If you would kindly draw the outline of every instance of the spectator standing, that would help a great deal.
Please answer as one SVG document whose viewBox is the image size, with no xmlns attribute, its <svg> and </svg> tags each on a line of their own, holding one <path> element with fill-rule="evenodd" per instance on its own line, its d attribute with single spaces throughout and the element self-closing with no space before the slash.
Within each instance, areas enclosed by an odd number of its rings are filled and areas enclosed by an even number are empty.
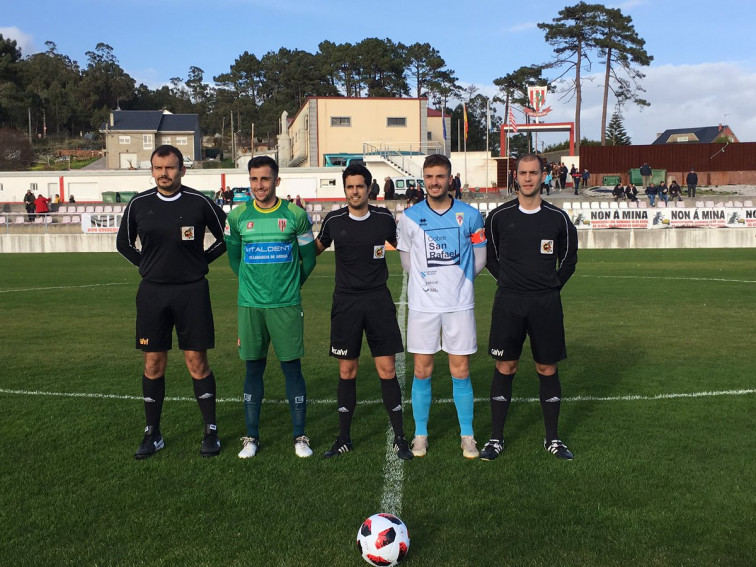
<svg viewBox="0 0 756 567">
<path fill-rule="evenodd" d="M 551 168 L 552 178 L 554 181 L 554 186 L 555 190 L 560 191 L 563 187 L 562 183 L 560 178 L 561 164 L 557 163 L 553 163 Z"/>
<path fill-rule="evenodd" d="M 574 194 L 579 196 L 579 191 L 581 179 L 581 174 L 575 165 L 573 165 L 570 170 L 570 174 L 573 180 Z"/>
<path fill-rule="evenodd" d="M 462 186 L 460 173 L 457 173 L 453 180 L 454 198 L 459 200 L 462 199 Z"/>
<path fill-rule="evenodd" d="M 378 197 L 380 189 L 377 180 L 374 179 L 371 184 L 370 186 L 369 195 L 369 199 L 372 200 L 376 200 Z"/>
<path fill-rule="evenodd" d="M 690 171 L 686 176 L 687 192 L 687 196 L 694 198 L 696 197 L 696 189 L 698 182 L 698 177 L 696 173 L 692 167 Z"/>
<path fill-rule="evenodd" d="M 208 362 L 207 350 L 214 347 L 214 324 L 208 283 L 205 277 L 211 263 L 226 251 L 223 236 L 225 213 L 200 192 L 182 185 L 185 169 L 181 152 L 173 146 L 161 145 L 151 155 L 151 172 L 157 186 L 135 195 L 126 206 L 116 241 L 117 251 L 139 269 L 142 279 L 136 297 L 136 348 L 142 350 L 144 359 L 142 386 L 146 424 L 144 437 L 135 454 L 137 460 L 145 459 L 164 447 L 164 440 L 160 430 L 160 421 L 165 392 L 165 374 L 174 326 L 187 368 L 192 378 L 194 393 L 205 424 L 200 453 L 204 458 L 219 455 L 220 447 L 216 424 L 216 381 Z M 216 239 L 209 248 L 204 249 L 204 236 L 207 228 Z M 138 236 L 141 249 L 134 247 Z"/>
<path fill-rule="evenodd" d="M 587 190 L 590 176 L 589 170 L 585 168 L 582 174 L 582 187 Z"/>
<path fill-rule="evenodd" d="M 48 206 L 52 199 L 45 197 L 40 193 L 34 202 L 35 206 L 35 210 L 36 214 L 45 214 L 49 212 L 49 208 Z"/>
<path fill-rule="evenodd" d="M 76 203 L 76 201 L 73 194 L 70 194 L 68 202 L 71 203 Z"/>
<path fill-rule="evenodd" d="M 306 209 L 306 201 L 297 194 L 295 198 L 294 204 L 298 207 L 302 209 Z"/>
<path fill-rule="evenodd" d="M 547 196 L 550 195 L 552 176 L 550 172 L 547 172 L 542 187 L 546 189 L 547 195 Z"/>
<path fill-rule="evenodd" d="M 561 163 L 559 169 L 559 173 L 561 185 L 562 189 L 566 189 L 567 178 L 569 171 L 566 165 L 567 164 Z"/>
<path fill-rule="evenodd" d="M 518 198 L 496 208 L 487 215 L 485 226 L 487 249 L 487 268 L 497 283 L 491 318 L 489 352 L 496 362 L 490 389 L 491 425 L 491 438 L 481 451 L 481 459 L 489 461 L 497 458 L 503 449 L 503 431 L 512 398 L 513 384 L 526 335 L 530 337 L 530 346 L 539 380 L 539 395 L 545 429 L 544 448 L 560 459 L 572 459 L 573 455 L 559 438 L 558 425 L 562 393 L 557 364 L 567 356 L 560 291 L 575 272 L 577 261 L 577 230 L 564 210 L 541 199 L 538 188 L 544 175 L 541 160 L 535 155 L 529 154 L 520 158 L 517 167 L 520 189 Z"/>
<path fill-rule="evenodd" d="M 384 182 L 384 200 L 393 200 L 395 197 L 395 186 L 393 180 L 387 176 Z"/>
<path fill-rule="evenodd" d="M 644 191 L 648 187 L 651 182 L 653 170 L 647 162 L 644 162 L 640 169 L 640 173 L 642 177 Z"/>
<path fill-rule="evenodd" d="M 35 218 L 34 212 L 36 208 L 35 203 L 35 198 L 31 190 L 27 190 L 23 200 L 29 222 L 33 222 Z"/>
</svg>

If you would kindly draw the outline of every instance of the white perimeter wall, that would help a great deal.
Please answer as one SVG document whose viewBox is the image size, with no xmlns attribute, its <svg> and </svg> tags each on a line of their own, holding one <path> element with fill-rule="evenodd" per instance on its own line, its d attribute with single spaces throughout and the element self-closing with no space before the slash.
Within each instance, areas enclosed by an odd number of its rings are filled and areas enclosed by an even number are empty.
<svg viewBox="0 0 756 567">
<path fill-rule="evenodd" d="M 715 248 L 756 248 L 756 228 L 726 229 L 714 228 L 712 229 L 679 229 L 657 230 L 640 229 L 579 231 L 579 249 L 638 249 Z M 0 235 L 0 253 L 44 253 L 67 252 L 115 252 L 115 234 L 83 234 L 38 234 L 30 235 L 10 234 Z M 205 242 L 208 247 L 213 241 L 212 235 L 206 235 Z"/>
</svg>

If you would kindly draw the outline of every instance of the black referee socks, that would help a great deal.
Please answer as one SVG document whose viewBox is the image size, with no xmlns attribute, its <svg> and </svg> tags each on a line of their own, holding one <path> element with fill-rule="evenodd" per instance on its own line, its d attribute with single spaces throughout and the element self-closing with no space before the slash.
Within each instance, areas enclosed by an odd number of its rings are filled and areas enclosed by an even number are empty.
<svg viewBox="0 0 756 567">
<path fill-rule="evenodd" d="M 159 431 L 160 421 L 165 393 L 165 381 L 164 376 L 154 379 L 150 379 L 143 373 L 142 380 L 142 384 L 144 405 L 145 409 L 146 425 L 154 428 Z"/>
<path fill-rule="evenodd" d="M 490 393 L 490 400 L 492 420 L 491 429 L 491 439 L 503 440 L 503 430 L 511 402 L 512 397 L 514 374 L 510 375 L 503 374 L 495 368 L 491 384 Z"/>
<path fill-rule="evenodd" d="M 212 425 L 216 424 L 216 384 L 214 375 L 212 372 L 207 376 L 201 380 L 192 379 L 195 394 L 205 425 Z"/>
<path fill-rule="evenodd" d="M 559 439 L 558 434 L 558 423 L 560 410 L 561 396 L 561 384 L 559 378 L 558 370 L 553 376 L 546 376 L 539 373 L 538 375 L 540 383 L 539 390 L 539 396 L 544 418 L 545 432 L 547 441 L 551 441 Z"/>
</svg>

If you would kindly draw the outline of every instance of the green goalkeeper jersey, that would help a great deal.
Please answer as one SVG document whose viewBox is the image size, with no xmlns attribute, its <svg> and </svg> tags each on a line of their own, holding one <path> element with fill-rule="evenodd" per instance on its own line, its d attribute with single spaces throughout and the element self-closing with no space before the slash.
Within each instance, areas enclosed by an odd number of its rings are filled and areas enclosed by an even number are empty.
<svg viewBox="0 0 756 567">
<path fill-rule="evenodd" d="M 275 206 L 269 209 L 261 209 L 252 201 L 233 208 L 226 219 L 225 240 L 231 268 L 239 276 L 238 305 L 247 307 L 270 308 L 297 305 L 301 303 L 300 287 L 314 266 L 314 242 L 311 222 L 303 209 L 286 200 L 279 199 Z M 302 252 L 304 248 L 313 258 L 311 267 L 302 268 Z"/>
</svg>

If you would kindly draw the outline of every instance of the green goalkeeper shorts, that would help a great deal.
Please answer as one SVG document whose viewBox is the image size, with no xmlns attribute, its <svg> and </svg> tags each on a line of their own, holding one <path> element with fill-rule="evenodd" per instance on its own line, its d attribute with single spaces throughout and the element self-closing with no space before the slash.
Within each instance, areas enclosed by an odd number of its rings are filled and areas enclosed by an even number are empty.
<svg viewBox="0 0 756 567">
<path fill-rule="evenodd" d="M 259 360 L 267 357 L 270 343 L 272 342 L 274 350 L 279 361 L 288 361 L 300 358 L 304 355 L 304 334 L 303 311 L 301 305 L 270 308 L 262 308 L 238 306 L 238 339 L 237 344 L 241 360 Z"/>
</svg>

